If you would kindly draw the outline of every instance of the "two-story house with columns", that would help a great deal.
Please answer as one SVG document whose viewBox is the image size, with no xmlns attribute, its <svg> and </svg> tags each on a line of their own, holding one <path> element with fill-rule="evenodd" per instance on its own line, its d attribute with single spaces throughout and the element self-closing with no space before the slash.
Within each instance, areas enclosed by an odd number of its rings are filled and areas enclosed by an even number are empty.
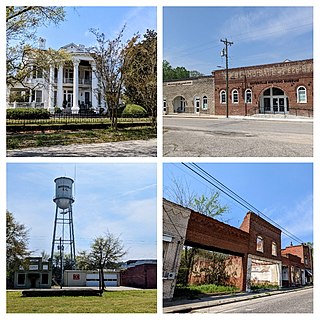
<svg viewBox="0 0 320 320">
<path fill-rule="evenodd" d="M 84 45 L 78 45 L 71 43 L 60 48 L 66 51 L 71 56 L 71 61 L 63 65 L 55 66 L 50 66 L 48 75 L 45 79 L 43 70 L 40 70 L 35 67 L 29 78 L 25 79 L 25 83 L 17 85 L 7 89 L 7 103 L 9 108 L 22 107 L 32 107 L 45 108 L 53 114 L 55 107 L 77 114 L 81 110 L 86 110 L 90 108 L 98 112 L 100 108 L 106 109 L 106 105 L 101 99 L 98 89 L 98 80 L 96 76 L 94 59 L 90 55 Z"/>
</svg>

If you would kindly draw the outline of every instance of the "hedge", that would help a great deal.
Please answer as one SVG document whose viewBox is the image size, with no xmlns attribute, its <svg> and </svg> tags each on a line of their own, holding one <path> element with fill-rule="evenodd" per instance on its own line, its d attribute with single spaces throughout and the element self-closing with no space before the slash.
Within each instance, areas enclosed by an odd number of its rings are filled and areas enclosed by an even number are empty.
<svg viewBox="0 0 320 320">
<path fill-rule="evenodd" d="M 122 116 L 125 117 L 146 117 L 147 115 L 147 111 L 142 107 L 138 105 L 134 104 L 127 104 L 122 113 Z"/>
<path fill-rule="evenodd" d="M 17 108 L 13 109 L 7 109 L 7 119 L 49 119 L 50 117 L 50 113 L 46 109 L 26 108 Z"/>
</svg>

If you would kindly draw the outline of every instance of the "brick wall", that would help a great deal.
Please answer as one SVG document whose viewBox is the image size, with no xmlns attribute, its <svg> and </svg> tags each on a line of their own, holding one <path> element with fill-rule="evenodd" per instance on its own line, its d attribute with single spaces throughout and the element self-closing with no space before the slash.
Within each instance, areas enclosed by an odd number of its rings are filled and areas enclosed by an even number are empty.
<svg viewBox="0 0 320 320">
<path fill-rule="evenodd" d="M 152 289 L 157 288 L 157 266 L 154 264 L 144 264 L 142 265 L 138 265 L 134 267 L 129 268 L 121 272 L 120 281 L 121 285 L 124 286 L 147 289 Z"/>
<path fill-rule="evenodd" d="M 255 214 L 249 211 L 245 217 L 240 227 L 240 229 L 244 231 L 249 232 L 249 242 L 248 253 L 256 256 L 260 256 L 268 259 L 281 260 L 281 230 L 277 228 L 262 218 Z M 262 237 L 263 241 L 263 252 L 257 251 L 257 238 L 258 236 Z M 276 255 L 272 255 L 272 242 L 276 243 Z"/>
<path fill-rule="evenodd" d="M 294 246 L 289 246 L 284 249 L 281 250 L 282 255 L 291 254 L 299 257 L 301 262 L 304 266 L 305 268 L 312 269 L 312 257 L 310 248 L 306 245 L 298 245 Z"/>
<path fill-rule="evenodd" d="M 313 59 L 305 60 L 248 67 L 229 69 L 229 115 L 251 115 L 259 112 L 260 102 L 260 98 L 263 92 L 267 89 L 273 87 L 279 88 L 284 91 L 288 98 L 289 106 L 289 114 L 301 116 L 313 116 Z M 226 104 L 220 104 L 220 91 L 226 89 L 225 70 L 218 70 L 213 72 L 215 85 L 214 93 L 215 105 L 215 115 L 226 115 Z M 304 86 L 307 91 L 307 103 L 297 103 L 297 87 Z M 252 103 L 245 103 L 245 89 L 252 89 Z M 232 99 L 231 94 L 234 89 L 238 90 L 239 94 L 239 103 L 232 103 Z"/>
</svg>

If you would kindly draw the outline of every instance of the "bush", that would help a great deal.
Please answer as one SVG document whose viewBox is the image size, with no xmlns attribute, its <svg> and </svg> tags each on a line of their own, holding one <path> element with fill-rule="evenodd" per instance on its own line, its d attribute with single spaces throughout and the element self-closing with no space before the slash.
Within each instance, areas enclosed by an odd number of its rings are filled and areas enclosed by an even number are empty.
<svg viewBox="0 0 320 320">
<path fill-rule="evenodd" d="M 138 105 L 134 104 L 127 104 L 122 113 L 122 116 L 125 117 L 146 117 L 147 115 L 147 111 L 142 107 Z"/>
<path fill-rule="evenodd" d="M 50 112 L 45 109 L 25 108 L 17 108 L 13 109 L 7 109 L 7 119 L 49 119 L 50 117 Z"/>
</svg>

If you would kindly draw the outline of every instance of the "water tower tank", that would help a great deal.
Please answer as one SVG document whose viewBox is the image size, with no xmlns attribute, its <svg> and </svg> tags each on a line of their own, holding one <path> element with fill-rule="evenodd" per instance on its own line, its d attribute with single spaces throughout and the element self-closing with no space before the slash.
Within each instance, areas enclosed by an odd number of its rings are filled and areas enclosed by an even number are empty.
<svg viewBox="0 0 320 320">
<path fill-rule="evenodd" d="M 74 201 L 72 194 L 72 186 L 74 182 L 73 179 L 66 177 L 60 177 L 53 180 L 56 184 L 56 191 L 55 196 L 53 200 L 57 205 L 60 209 L 66 209 L 70 207 L 70 206 Z"/>
</svg>

